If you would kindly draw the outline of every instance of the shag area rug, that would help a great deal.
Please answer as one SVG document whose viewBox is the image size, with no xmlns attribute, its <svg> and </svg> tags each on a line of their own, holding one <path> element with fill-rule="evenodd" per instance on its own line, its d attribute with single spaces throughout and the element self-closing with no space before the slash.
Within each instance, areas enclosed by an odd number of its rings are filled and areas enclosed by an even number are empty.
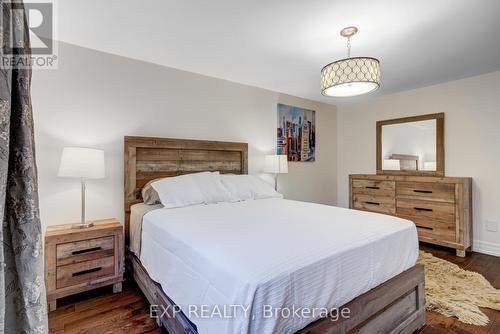
<svg viewBox="0 0 500 334">
<path fill-rule="evenodd" d="M 464 323 L 482 326 L 488 325 L 489 319 L 478 307 L 484 307 L 496 310 L 500 310 L 500 290 L 493 287 L 483 276 L 478 273 L 467 271 L 448 261 L 435 257 L 431 254 L 420 251 L 418 263 L 423 264 L 425 268 L 425 276 L 426 310 L 433 311 L 448 316 L 454 316 Z"/>
</svg>

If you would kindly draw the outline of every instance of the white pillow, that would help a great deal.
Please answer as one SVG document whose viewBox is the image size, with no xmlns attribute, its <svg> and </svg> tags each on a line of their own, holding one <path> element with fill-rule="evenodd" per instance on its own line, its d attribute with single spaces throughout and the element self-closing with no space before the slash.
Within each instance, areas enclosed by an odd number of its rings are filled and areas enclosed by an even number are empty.
<svg viewBox="0 0 500 334">
<path fill-rule="evenodd" d="M 161 202 L 165 208 L 174 208 L 192 205 L 222 202 L 231 200 L 231 196 L 227 189 L 223 186 L 218 172 L 213 173 L 209 172 L 202 172 L 200 173 L 188 174 L 180 176 L 162 179 L 152 182 L 151 185 L 157 192 Z"/>
<path fill-rule="evenodd" d="M 248 180 L 245 175 L 225 174 L 221 175 L 221 180 L 224 185 L 231 195 L 231 201 L 239 201 L 252 199 L 254 198 L 254 194 Z"/>
<path fill-rule="evenodd" d="M 227 189 L 231 195 L 232 201 L 239 201 L 251 199 L 282 198 L 283 198 L 283 195 L 277 192 L 271 185 L 255 175 L 221 175 L 221 179 L 223 184 Z"/>
</svg>

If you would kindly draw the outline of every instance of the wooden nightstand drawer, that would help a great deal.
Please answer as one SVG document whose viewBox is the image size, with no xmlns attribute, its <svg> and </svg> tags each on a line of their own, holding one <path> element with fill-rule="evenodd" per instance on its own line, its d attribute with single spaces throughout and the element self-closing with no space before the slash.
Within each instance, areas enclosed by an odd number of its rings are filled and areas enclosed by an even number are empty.
<svg viewBox="0 0 500 334">
<path fill-rule="evenodd" d="M 72 228 L 72 225 L 58 225 L 48 226 L 45 236 L 45 281 L 49 311 L 56 310 L 56 299 L 108 285 L 113 285 L 113 292 L 121 291 L 124 269 L 124 242 L 123 227 L 118 220 L 113 218 L 98 221 L 94 221 L 94 226 L 78 229 Z"/>
<path fill-rule="evenodd" d="M 79 241 L 60 244 L 58 244 L 56 248 L 57 260 L 57 266 L 67 265 L 106 257 L 114 255 L 114 245 L 115 241 L 113 236 L 108 237 L 98 238 Z"/>
<path fill-rule="evenodd" d="M 101 277 L 114 275 L 114 257 L 110 256 L 105 258 L 72 264 L 58 267 L 56 277 L 56 286 L 58 289 L 74 285 Z"/>
</svg>

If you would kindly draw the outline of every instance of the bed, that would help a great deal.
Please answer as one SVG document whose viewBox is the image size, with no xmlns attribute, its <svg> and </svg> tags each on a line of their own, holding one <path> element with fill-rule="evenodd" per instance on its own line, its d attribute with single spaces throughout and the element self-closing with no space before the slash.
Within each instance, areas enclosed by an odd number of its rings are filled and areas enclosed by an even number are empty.
<svg viewBox="0 0 500 334">
<path fill-rule="evenodd" d="M 241 143 L 138 137 L 125 137 L 125 226 L 130 272 L 151 304 L 161 311 L 157 321 L 171 333 L 375 333 L 411 333 L 425 324 L 423 281 L 423 268 L 415 263 L 418 246 L 413 224 L 394 217 L 315 204 L 278 199 L 270 199 L 196 206 L 176 209 L 146 208 L 142 205 L 140 189 L 152 179 L 202 171 L 218 171 L 222 173 L 247 174 L 247 144 Z M 324 305 L 339 311 L 349 309 L 349 316 L 337 317 L 332 314 L 315 314 L 304 317 L 284 316 L 262 317 L 263 305 L 272 305 L 271 312 L 295 304 L 310 310 Z M 248 312 L 240 316 L 206 318 L 188 311 L 188 305 L 248 305 Z M 131 216 L 141 216 L 139 227 L 130 224 Z M 173 311 L 180 307 L 182 312 Z"/>
</svg>

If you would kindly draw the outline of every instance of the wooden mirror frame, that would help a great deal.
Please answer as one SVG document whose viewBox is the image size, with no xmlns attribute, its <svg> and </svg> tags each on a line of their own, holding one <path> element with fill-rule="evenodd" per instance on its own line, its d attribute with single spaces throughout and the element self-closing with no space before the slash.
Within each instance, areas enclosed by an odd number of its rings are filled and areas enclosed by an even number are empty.
<svg viewBox="0 0 500 334">
<path fill-rule="evenodd" d="M 376 174 L 395 175 L 409 175 L 432 176 L 444 176 L 445 161 L 444 156 L 444 113 L 437 113 L 433 114 L 430 114 L 394 119 L 379 121 L 376 122 Z M 387 125 L 413 122 L 420 121 L 431 120 L 436 119 L 436 171 L 428 171 L 418 170 L 414 171 L 382 170 L 382 126 Z"/>
</svg>

